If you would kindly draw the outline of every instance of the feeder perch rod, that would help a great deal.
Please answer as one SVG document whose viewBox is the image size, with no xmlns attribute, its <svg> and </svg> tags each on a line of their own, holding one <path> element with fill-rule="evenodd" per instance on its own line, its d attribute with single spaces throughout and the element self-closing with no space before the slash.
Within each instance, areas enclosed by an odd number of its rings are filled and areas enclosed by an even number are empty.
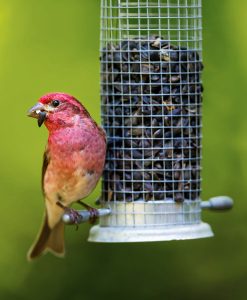
<svg viewBox="0 0 247 300">
<path fill-rule="evenodd" d="M 233 201 L 230 197 L 226 196 L 220 196 L 211 198 L 207 201 L 202 201 L 201 203 L 201 207 L 202 209 L 206 209 L 216 211 L 222 211 L 231 209 L 233 206 Z"/>
<path fill-rule="evenodd" d="M 76 223 L 84 223 L 88 221 L 89 221 L 90 217 L 91 216 L 89 211 L 85 210 L 77 210 L 77 212 L 80 216 L 81 217 L 79 221 Z M 75 223 L 69 213 L 65 213 L 62 218 L 63 222 L 70 225 L 75 224 Z M 98 215 L 99 217 L 109 215 L 111 212 L 111 210 L 106 208 L 102 208 L 97 210 L 98 211 Z"/>
<path fill-rule="evenodd" d="M 211 198 L 207 201 L 201 201 L 201 209 L 206 209 L 214 211 L 221 211 L 230 210 L 233 206 L 233 201 L 230 197 L 224 196 L 220 196 Z M 81 219 L 76 223 L 84 223 L 90 220 L 90 212 L 86 210 L 79 210 L 76 212 L 80 215 Z M 70 225 L 75 224 L 73 217 L 70 216 L 70 213 L 65 213 L 62 218 L 63 222 L 66 224 Z M 106 216 L 111 214 L 111 209 L 107 208 L 102 208 L 97 210 L 98 211 L 98 215 L 99 217 L 104 216 Z"/>
</svg>

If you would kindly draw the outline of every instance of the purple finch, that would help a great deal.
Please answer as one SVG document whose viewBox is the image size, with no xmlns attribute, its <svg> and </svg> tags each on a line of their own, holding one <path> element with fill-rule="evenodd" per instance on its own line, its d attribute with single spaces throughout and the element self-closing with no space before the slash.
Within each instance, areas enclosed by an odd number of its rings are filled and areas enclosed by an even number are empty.
<svg viewBox="0 0 247 300">
<path fill-rule="evenodd" d="M 38 125 L 40 126 L 44 123 L 49 132 L 48 143 L 44 155 L 42 173 L 42 185 L 45 202 L 45 213 L 43 225 L 37 239 L 31 248 L 28 253 L 28 259 L 31 260 L 48 251 L 53 253 L 58 256 L 64 256 L 64 225 L 61 218 L 64 213 L 64 207 L 68 207 L 73 203 L 78 201 L 89 195 L 95 187 L 102 173 L 104 166 L 106 150 L 106 137 L 103 129 L 98 126 L 81 103 L 72 96 L 62 93 L 50 93 L 40 98 L 38 103 L 29 110 L 28 116 L 33 117 L 38 119 Z"/>
</svg>

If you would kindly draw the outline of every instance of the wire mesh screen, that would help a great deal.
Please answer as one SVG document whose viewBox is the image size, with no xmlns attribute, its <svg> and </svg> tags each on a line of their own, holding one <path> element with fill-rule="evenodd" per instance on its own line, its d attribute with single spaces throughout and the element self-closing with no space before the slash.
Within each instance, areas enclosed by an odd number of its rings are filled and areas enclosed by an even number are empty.
<svg viewBox="0 0 247 300">
<path fill-rule="evenodd" d="M 200 167 L 201 151 L 201 110 L 202 94 L 201 73 L 202 69 L 201 54 L 202 46 L 201 29 L 201 0 L 141 0 L 137 1 L 125 0 L 101 0 L 101 94 L 102 122 L 108 137 L 108 146 L 106 164 L 103 180 L 102 201 L 122 201 L 126 202 L 143 201 L 173 200 L 180 202 L 199 199 L 201 187 Z"/>
</svg>

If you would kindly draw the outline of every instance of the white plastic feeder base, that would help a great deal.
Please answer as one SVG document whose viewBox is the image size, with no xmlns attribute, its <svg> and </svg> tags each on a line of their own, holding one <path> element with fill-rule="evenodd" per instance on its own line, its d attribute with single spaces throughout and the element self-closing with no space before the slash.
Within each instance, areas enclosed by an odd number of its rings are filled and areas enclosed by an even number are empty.
<svg viewBox="0 0 247 300">
<path fill-rule="evenodd" d="M 172 226 L 167 227 L 141 228 L 132 228 L 120 227 L 116 228 L 106 227 L 102 227 L 98 225 L 92 227 L 89 236 L 88 241 L 93 242 L 107 242 L 111 243 L 130 242 L 143 242 L 166 241 L 177 240 L 196 239 L 201 238 L 212 237 L 213 233 L 210 226 L 206 223 L 202 222 L 199 224 L 194 225 Z"/>
<path fill-rule="evenodd" d="M 176 203 L 172 200 L 168 201 L 130 202 L 132 203 L 116 202 L 108 203 L 105 207 L 111 209 L 111 214 L 100 218 L 100 224 L 92 227 L 89 236 L 88 241 L 93 242 L 106 242 L 110 243 L 125 242 L 146 242 L 159 241 L 182 240 L 212 237 L 213 233 L 210 226 L 207 223 L 201 222 L 201 200 L 191 201 L 187 200 L 180 204 Z"/>
</svg>

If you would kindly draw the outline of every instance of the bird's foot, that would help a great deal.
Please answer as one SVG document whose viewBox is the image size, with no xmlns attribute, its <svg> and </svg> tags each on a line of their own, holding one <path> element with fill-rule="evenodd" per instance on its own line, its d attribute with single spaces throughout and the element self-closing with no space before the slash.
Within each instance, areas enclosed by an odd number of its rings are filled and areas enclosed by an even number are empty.
<svg viewBox="0 0 247 300">
<path fill-rule="evenodd" d="M 61 202 L 57 202 L 56 204 L 63 209 L 64 209 L 64 212 L 69 215 L 70 219 L 70 223 L 76 225 L 76 230 L 78 230 L 78 223 L 79 225 L 82 219 L 82 216 L 75 210 L 71 208 L 64 206 Z"/>
<path fill-rule="evenodd" d="M 90 224 L 94 224 L 97 220 L 99 216 L 99 214 L 98 209 L 95 208 L 81 201 L 78 201 L 78 203 L 88 210 L 89 214 L 90 212 L 89 222 Z"/>
<path fill-rule="evenodd" d="M 66 207 L 65 212 L 65 213 L 69 215 L 71 222 L 71 223 L 76 225 L 76 229 L 77 231 L 79 226 L 77 226 L 81 223 L 82 217 L 75 209 L 69 208 Z"/>
<path fill-rule="evenodd" d="M 90 216 L 89 223 L 91 224 L 95 224 L 95 223 L 97 220 L 99 216 L 99 214 L 98 209 L 91 207 L 89 210 Z"/>
</svg>

